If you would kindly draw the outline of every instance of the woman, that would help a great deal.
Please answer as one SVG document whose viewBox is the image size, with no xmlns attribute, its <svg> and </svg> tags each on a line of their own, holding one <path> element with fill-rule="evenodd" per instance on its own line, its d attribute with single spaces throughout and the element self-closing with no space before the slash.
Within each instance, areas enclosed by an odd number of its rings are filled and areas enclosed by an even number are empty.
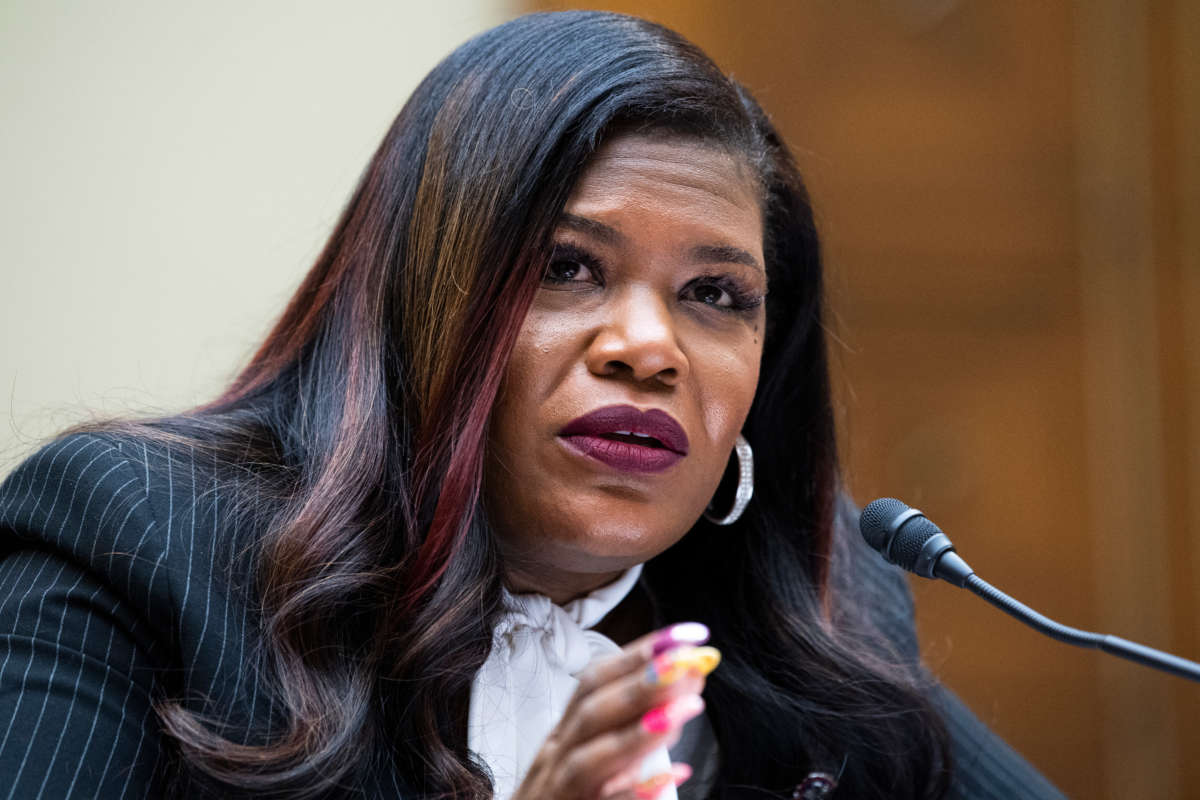
<svg viewBox="0 0 1200 800">
<path fill-rule="evenodd" d="M 526 16 L 472 39 L 430 73 L 388 131 L 316 264 L 251 362 L 217 401 L 172 418 L 90 425 L 68 432 L 23 463 L 0 488 L 0 619 L 5 620 L 0 767 L 13 797 L 183 796 L 626 798 L 679 790 L 682 796 L 1054 797 L 1053 789 L 920 672 L 904 580 L 860 547 L 838 487 L 821 310 L 821 265 L 808 199 L 786 148 L 752 98 L 678 35 L 639 19 L 591 12 Z"/>
</svg>

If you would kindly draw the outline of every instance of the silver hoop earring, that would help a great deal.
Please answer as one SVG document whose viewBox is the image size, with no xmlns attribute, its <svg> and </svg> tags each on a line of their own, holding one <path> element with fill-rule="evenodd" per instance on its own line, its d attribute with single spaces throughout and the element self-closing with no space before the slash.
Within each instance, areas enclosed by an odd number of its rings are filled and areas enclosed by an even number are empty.
<svg viewBox="0 0 1200 800">
<path fill-rule="evenodd" d="M 725 526 L 730 525 L 737 521 L 746 509 L 753 495 L 754 482 L 753 471 L 753 455 L 751 447 L 745 438 L 739 432 L 735 444 L 734 453 L 738 460 L 738 481 L 733 508 L 723 517 L 717 518 L 711 513 L 712 509 L 711 503 L 704 513 L 704 517 L 714 524 Z"/>
</svg>

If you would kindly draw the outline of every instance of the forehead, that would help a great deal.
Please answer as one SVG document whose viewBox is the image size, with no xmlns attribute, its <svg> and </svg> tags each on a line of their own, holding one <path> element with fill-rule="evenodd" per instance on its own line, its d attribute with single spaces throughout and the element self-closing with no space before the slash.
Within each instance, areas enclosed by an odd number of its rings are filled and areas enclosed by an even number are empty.
<svg viewBox="0 0 1200 800">
<path fill-rule="evenodd" d="M 681 208 L 694 215 L 702 215 L 711 222 L 754 226 L 761 232 L 761 212 L 757 179 L 745 160 L 714 144 L 694 139 L 662 135 L 620 134 L 604 142 L 586 166 L 567 203 L 567 208 L 574 213 L 597 213 L 631 207 L 661 212 L 666 207 Z"/>
</svg>

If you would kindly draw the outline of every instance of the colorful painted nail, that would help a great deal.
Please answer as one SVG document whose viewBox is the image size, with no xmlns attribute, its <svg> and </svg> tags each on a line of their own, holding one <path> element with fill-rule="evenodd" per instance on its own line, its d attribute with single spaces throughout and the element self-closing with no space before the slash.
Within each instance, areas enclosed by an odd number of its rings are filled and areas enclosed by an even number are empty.
<svg viewBox="0 0 1200 800">
<path fill-rule="evenodd" d="M 653 652 L 656 656 L 670 649 L 683 645 L 701 645 L 707 642 L 710 634 L 707 626 L 697 622 L 686 622 L 673 625 L 660 632 L 653 645 Z"/>
<path fill-rule="evenodd" d="M 699 695 L 683 695 L 666 704 L 653 708 L 642 717 L 641 724 L 644 730 L 651 734 L 662 734 L 670 731 L 672 727 L 680 725 L 699 714 L 704 708 L 704 702 Z"/>
<path fill-rule="evenodd" d="M 674 784 L 674 778 L 672 773 L 661 773 L 634 785 L 633 789 L 634 793 L 639 800 L 653 800 L 668 786 Z"/>
<path fill-rule="evenodd" d="M 661 686 L 670 684 L 689 674 L 705 676 L 712 672 L 721 660 L 721 652 L 712 646 L 690 647 L 684 646 L 667 651 L 657 656 L 648 664 L 645 679 L 648 684 Z"/>
</svg>

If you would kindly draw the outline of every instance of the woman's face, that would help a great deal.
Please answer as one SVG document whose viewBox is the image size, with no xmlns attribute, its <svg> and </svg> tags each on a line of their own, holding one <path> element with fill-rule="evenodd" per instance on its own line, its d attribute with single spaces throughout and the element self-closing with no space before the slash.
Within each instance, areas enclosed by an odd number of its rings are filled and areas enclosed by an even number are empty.
<svg viewBox="0 0 1200 800">
<path fill-rule="evenodd" d="M 763 226 L 756 185 L 746 165 L 718 148 L 692 140 L 628 134 L 611 138 L 597 153 L 570 196 L 555 234 L 556 250 L 519 335 L 492 418 L 485 488 L 489 514 L 504 551 L 512 589 L 540 591 L 561 602 L 610 581 L 618 572 L 657 555 L 682 537 L 705 510 L 723 473 L 754 396 L 762 350 L 767 285 L 762 248 Z"/>
</svg>

